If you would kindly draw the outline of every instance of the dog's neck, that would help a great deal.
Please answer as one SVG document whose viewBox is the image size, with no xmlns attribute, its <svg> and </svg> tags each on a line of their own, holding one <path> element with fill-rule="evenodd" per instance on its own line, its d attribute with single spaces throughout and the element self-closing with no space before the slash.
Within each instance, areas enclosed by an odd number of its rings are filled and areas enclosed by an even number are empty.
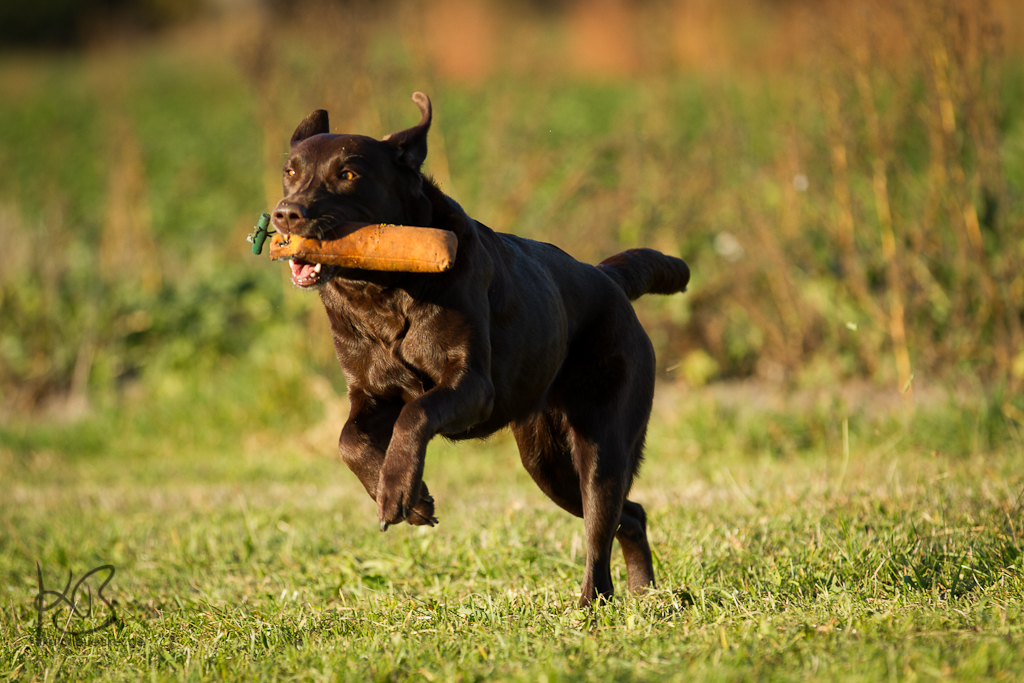
<svg viewBox="0 0 1024 683">
<path fill-rule="evenodd" d="M 459 204 L 443 192 L 431 177 L 424 175 L 422 189 L 424 195 L 432 207 L 430 224 L 423 227 L 430 227 L 452 231 L 461 242 L 464 238 L 469 227 L 473 222 Z"/>
</svg>

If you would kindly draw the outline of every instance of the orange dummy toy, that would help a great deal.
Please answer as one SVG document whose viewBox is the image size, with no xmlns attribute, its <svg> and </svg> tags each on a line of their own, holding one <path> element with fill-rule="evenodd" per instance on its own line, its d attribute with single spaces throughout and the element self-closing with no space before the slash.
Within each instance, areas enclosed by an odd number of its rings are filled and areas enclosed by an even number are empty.
<svg viewBox="0 0 1024 683">
<path fill-rule="evenodd" d="M 379 224 L 362 225 L 353 224 L 350 233 L 336 239 L 326 240 L 279 233 L 270 234 L 270 256 L 272 260 L 297 259 L 341 267 L 383 271 L 394 271 L 420 273 L 439 273 L 450 269 L 454 263 L 458 244 L 457 237 L 451 231 L 411 226 Z M 267 236 L 266 227 L 261 220 L 250 240 L 253 244 L 253 252 L 257 254 Z"/>
</svg>

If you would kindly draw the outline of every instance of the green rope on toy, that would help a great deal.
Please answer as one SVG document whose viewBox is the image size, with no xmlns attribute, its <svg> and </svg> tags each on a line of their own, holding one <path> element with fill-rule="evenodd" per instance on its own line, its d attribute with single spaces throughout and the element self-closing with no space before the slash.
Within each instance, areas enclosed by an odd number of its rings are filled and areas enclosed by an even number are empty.
<svg viewBox="0 0 1024 683">
<path fill-rule="evenodd" d="M 270 217 L 270 213 L 262 213 L 257 223 L 254 227 L 253 232 L 248 235 L 247 241 L 252 244 L 252 254 L 256 255 L 260 255 L 262 251 L 263 245 L 269 235 L 275 231 L 269 229 Z"/>
</svg>

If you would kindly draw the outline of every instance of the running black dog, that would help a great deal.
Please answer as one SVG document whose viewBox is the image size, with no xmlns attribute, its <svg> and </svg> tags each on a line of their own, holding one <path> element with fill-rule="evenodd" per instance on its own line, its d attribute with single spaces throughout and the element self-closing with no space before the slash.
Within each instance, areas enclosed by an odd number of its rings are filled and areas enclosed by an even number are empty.
<svg viewBox="0 0 1024 683">
<path fill-rule="evenodd" d="M 437 434 L 455 440 L 484 437 L 510 425 L 520 450 L 522 462 L 542 491 L 561 507 L 584 520 L 587 554 L 580 604 L 613 594 L 610 566 L 613 539 L 618 539 L 626 560 L 629 590 L 638 592 L 655 583 L 643 507 L 626 498 L 641 461 L 655 384 L 655 355 L 629 301 L 649 292 L 666 294 L 685 291 L 690 271 L 682 260 L 648 249 L 630 249 L 593 266 L 581 263 L 554 246 L 493 231 L 470 217 L 419 170 L 426 156 L 432 104 L 424 94 L 412 96 L 422 113 L 420 124 L 379 141 L 365 136 L 330 134 L 327 111 L 315 110 L 295 129 L 283 179 L 285 197 L 273 211 L 273 226 L 281 233 L 330 238 L 344 222 L 386 223 L 440 228 L 455 232 L 459 245 L 453 269 L 439 274 L 376 272 L 291 261 L 293 284 L 318 289 L 332 328 L 337 355 L 346 377 L 351 411 L 340 437 L 340 455 L 376 501 L 382 530 L 399 522 L 434 525 L 434 503 L 422 478 L 426 445 Z"/>
</svg>

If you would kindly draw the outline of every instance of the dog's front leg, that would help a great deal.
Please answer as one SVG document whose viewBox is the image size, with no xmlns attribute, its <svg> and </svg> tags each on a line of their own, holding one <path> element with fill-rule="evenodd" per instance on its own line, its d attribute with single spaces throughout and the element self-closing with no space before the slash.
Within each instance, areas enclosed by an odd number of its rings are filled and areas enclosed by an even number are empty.
<svg viewBox="0 0 1024 683">
<path fill-rule="evenodd" d="M 438 433 L 457 433 L 466 430 L 489 417 L 493 408 L 494 390 L 491 380 L 480 372 L 467 371 L 458 373 L 460 379 L 452 385 L 442 384 L 405 405 L 397 419 L 381 470 L 377 492 L 378 514 L 382 530 L 407 518 L 418 504 L 427 443 Z"/>
<path fill-rule="evenodd" d="M 377 500 L 381 469 L 385 460 L 387 447 L 392 437 L 395 423 L 404 405 L 400 402 L 386 402 L 373 399 L 354 388 L 349 388 L 350 413 L 339 440 L 339 450 L 342 460 L 358 478 L 372 499 Z M 433 501 L 425 482 L 420 482 L 418 501 L 407 518 L 408 523 L 416 525 L 435 525 L 437 521 L 433 514 Z"/>
</svg>

